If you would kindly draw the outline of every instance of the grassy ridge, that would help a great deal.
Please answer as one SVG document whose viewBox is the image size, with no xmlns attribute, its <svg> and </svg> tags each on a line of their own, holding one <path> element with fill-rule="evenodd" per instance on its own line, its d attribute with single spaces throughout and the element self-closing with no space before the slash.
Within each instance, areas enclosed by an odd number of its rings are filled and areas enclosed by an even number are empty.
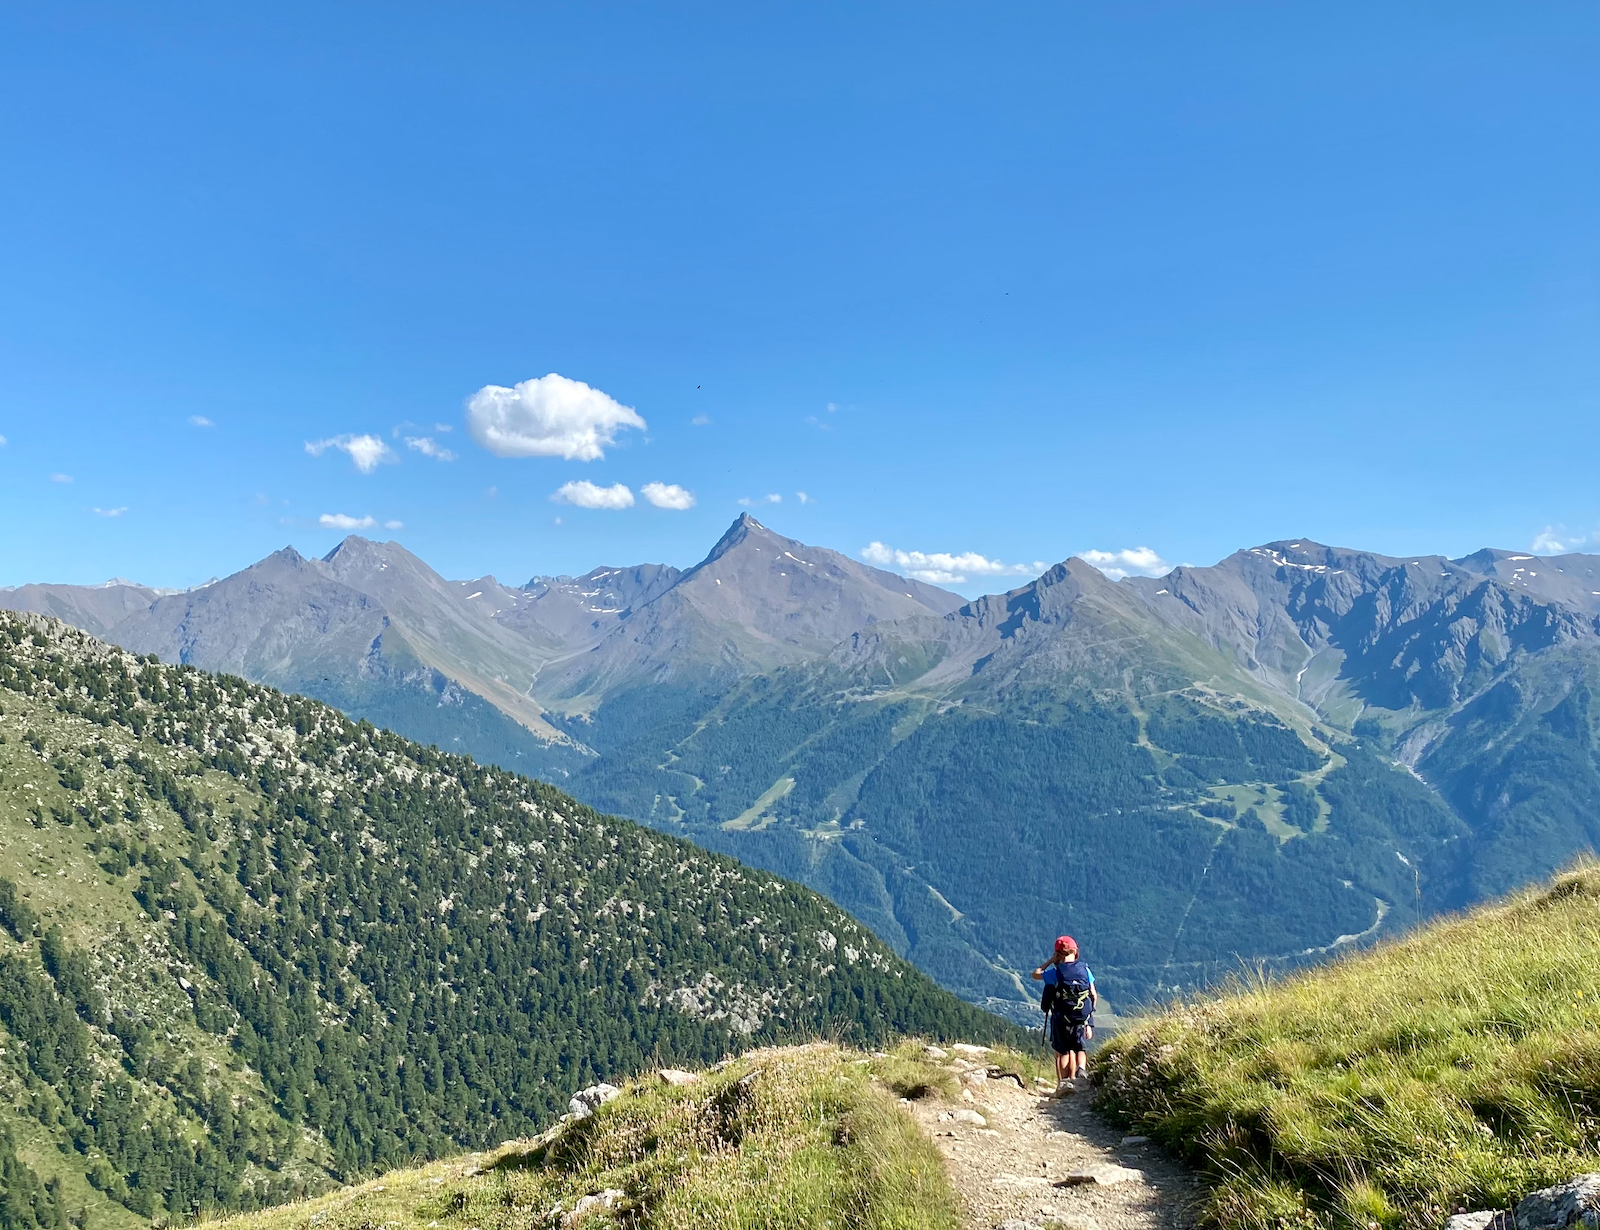
<svg viewBox="0 0 1600 1230">
<path fill-rule="evenodd" d="M 1377 949 L 1280 983 L 1246 987 L 1175 1008 L 1129 1028 L 1100 1052 L 1098 1104 L 1208 1169 L 1217 1181 L 1208 1213 L 1213 1224 L 1228 1227 L 1437 1225 L 1458 1208 L 1504 1208 L 1534 1189 L 1600 1168 L 1600 863 L 1586 861 L 1547 885 Z"/>
<path fill-rule="evenodd" d="M 585 1197 L 612 1192 L 610 1201 L 579 1221 L 676 1230 L 956 1230 L 962 1219 L 938 1152 L 895 1103 L 899 1094 L 933 1093 L 951 1078 L 947 1070 L 921 1060 L 919 1042 L 876 1056 L 821 1043 L 753 1052 L 718 1066 L 690 1085 L 671 1086 L 651 1074 L 632 1082 L 588 1119 L 567 1123 L 533 1140 L 512 1141 L 489 1153 L 400 1172 L 328 1196 L 228 1220 L 222 1230 L 469 1230 L 514 1230 L 564 1224 Z"/>
</svg>

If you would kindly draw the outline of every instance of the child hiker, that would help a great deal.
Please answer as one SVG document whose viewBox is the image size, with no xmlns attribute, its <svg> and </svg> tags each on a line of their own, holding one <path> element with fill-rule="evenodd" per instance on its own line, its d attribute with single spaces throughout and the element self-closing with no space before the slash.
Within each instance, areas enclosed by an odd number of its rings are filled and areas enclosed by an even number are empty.
<svg viewBox="0 0 1600 1230">
<path fill-rule="evenodd" d="M 1032 972 L 1032 979 L 1045 983 L 1040 1008 L 1048 1014 L 1050 1042 L 1054 1053 L 1058 1082 L 1055 1096 L 1063 1097 L 1073 1092 L 1075 1078 L 1086 1075 L 1087 1045 L 1093 1034 L 1093 1013 L 1097 1000 L 1092 972 L 1079 957 L 1077 944 L 1071 936 L 1061 936 L 1056 941 L 1052 958 Z"/>
</svg>

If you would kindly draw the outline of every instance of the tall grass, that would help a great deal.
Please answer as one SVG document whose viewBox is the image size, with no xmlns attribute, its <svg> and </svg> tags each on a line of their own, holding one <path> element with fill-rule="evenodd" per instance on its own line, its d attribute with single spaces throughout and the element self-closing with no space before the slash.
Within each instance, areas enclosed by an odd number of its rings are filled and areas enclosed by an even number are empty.
<svg viewBox="0 0 1600 1230">
<path fill-rule="evenodd" d="M 1246 984 L 1133 1024 L 1100 1051 L 1098 1105 L 1206 1168 L 1216 1181 L 1208 1211 L 1211 1224 L 1238 1230 L 1299 1226 L 1436 1226 L 1458 1208 L 1505 1208 L 1530 1191 L 1600 1167 L 1600 864 L 1588 859 L 1549 885 L 1338 963 L 1277 983 Z"/>
<path fill-rule="evenodd" d="M 229 1230 L 516 1230 L 563 1225 L 583 1196 L 616 1190 L 623 1193 L 610 1210 L 595 1210 L 580 1221 L 596 1230 L 608 1224 L 669 1230 L 958 1230 L 957 1202 L 937 1152 L 898 1105 L 897 1087 L 936 1089 L 949 1075 L 917 1061 L 913 1047 L 903 1046 L 886 1058 L 823 1044 L 750 1053 L 689 1085 L 672 1087 L 652 1077 L 640 1078 L 590 1118 L 558 1128 L 535 1141 L 512 1142 L 479 1159 L 475 1173 L 458 1161 L 397 1173 L 343 1193 L 229 1220 Z"/>
</svg>

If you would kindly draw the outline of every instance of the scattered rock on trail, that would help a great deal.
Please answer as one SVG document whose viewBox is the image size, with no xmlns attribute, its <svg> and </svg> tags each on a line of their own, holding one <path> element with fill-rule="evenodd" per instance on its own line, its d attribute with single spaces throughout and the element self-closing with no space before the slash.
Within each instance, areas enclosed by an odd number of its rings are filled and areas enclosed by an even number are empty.
<svg viewBox="0 0 1600 1230">
<path fill-rule="evenodd" d="M 1067 1187 L 1088 1184 L 1096 1184 L 1108 1186 L 1113 1184 L 1143 1179 L 1142 1171 L 1110 1163 L 1093 1166 L 1068 1173 L 1053 1183 L 1057 1187 Z"/>
<path fill-rule="evenodd" d="M 1577 1176 L 1569 1182 L 1531 1193 L 1517 1204 L 1514 1218 L 1516 1230 L 1566 1230 L 1570 1227 L 1584 1227 L 1590 1230 L 1600 1230 L 1600 1172 Z"/>
<path fill-rule="evenodd" d="M 990 1053 L 992 1048 L 966 1043 L 955 1043 L 951 1045 L 950 1050 L 957 1054 L 973 1058 L 977 1058 Z"/>
<path fill-rule="evenodd" d="M 905 1109 L 926 1129 L 942 1156 L 965 1209 L 965 1230 L 1193 1230 L 1202 1192 L 1196 1175 L 1152 1144 L 1140 1149 L 1136 1167 L 1117 1163 L 1124 1132 L 1095 1115 L 1087 1097 L 1053 1100 L 1045 1089 L 1021 1088 L 1011 1079 L 995 1079 L 983 1063 L 974 1066 L 990 1079 L 975 1084 L 962 1072 L 963 1082 L 955 1096 L 923 1098 Z M 972 1060 L 957 1053 L 948 1063 L 955 1070 Z M 1066 1183 L 1068 1175 L 1082 1176 L 1077 1182 Z M 971 1119 L 959 1112 L 970 1107 Z"/>
<path fill-rule="evenodd" d="M 938 1061 L 942 1061 L 948 1058 L 949 1052 L 942 1048 L 932 1045 L 925 1047 L 923 1053 L 926 1058 Z"/>
<path fill-rule="evenodd" d="M 618 1087 L 603 1082 L 578 1091 L 569 1102 L 569 1113 L 579 1119 L 588 1117 L 601 1105 L 619 1095 L 621 1091 Z"/>
</svg>

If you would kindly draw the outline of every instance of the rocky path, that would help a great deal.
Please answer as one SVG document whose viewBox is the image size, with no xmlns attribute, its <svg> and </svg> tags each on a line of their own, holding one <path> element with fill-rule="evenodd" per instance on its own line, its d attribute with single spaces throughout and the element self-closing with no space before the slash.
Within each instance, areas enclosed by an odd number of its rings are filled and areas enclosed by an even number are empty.
<svg viewBox="0 0 1600 1230">
<path fill-rule="evenodd" d="M 1153 1146 L 1108 1125 L 1090 1110 L 1088 1087 L 1063 1100 L 1050 1099 L 1042 1087 L 1023 1089 L 1015 1078 L 993 1077 L 981 1047 L 957 1047 L 945 1055 L 932 1047 L 929 1054 L 959 1072 L 959 1100 L 928 1099 L 908 1107 L 939 1148 L 967 1208 L 969 1230 L 1021 1230 L 1025 1227 L 1081 1230 L 1188 1230 L 1199 1187 L 1193 1175 Z"/>
</svg>

